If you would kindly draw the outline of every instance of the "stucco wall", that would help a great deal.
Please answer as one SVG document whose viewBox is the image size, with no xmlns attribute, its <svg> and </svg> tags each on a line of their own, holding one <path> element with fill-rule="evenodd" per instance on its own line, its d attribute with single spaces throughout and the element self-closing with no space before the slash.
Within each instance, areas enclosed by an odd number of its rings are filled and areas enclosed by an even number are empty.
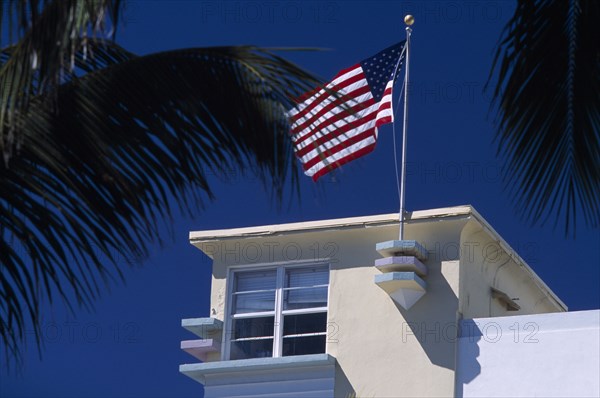
<svg viewBox="0 0 600 398">
<path fill-rule="evenodd" d="M 461 330 L 464 334 L 459 338 L 457 370 L 457 397 L 464 397 L 596 397 L 600 396 L 600 310 L 491 318 L 482 318 L 464 321 Z"/>
</svg>

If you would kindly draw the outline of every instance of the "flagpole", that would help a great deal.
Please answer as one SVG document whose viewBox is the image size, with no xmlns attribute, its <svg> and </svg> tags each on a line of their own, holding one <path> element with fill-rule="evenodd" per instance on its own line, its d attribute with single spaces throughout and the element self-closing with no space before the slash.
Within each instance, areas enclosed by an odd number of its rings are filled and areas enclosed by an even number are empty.
<svg viewBox="0 0 600 398">
<path fill-rule="evenodd" d="M 410 26 L 414 23 L 414 19 L 412 15 L 406 15 L 404 21 L 406 24 L 406 45 L 404 91 L 404 101 L 403 124 L 402 153 L 401 175 L 400 194 L 400 204 L 399 219 L 400 223 L 399 230 L 399 240 L 404 240 L 405 209 L 405 196 L 406 174 L 406 148 L 407 144 L 408 104 L 409 67 L 410 55 L 410 41 L 412 30 Z"/>
</svg>

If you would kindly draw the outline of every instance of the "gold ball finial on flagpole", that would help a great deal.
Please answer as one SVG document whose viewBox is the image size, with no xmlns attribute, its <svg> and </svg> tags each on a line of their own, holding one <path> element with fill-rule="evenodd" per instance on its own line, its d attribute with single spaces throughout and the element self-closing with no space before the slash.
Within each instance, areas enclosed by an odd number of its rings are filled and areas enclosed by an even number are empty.
<svg viewBox="0 0 600 398">
<path fill-rule="evenodd" d="M 412 26 L 414 23 L 414 17 L 411 15 L 409 14 L 404 17 L 404 21 L 407 26 Z"/>
</svg>

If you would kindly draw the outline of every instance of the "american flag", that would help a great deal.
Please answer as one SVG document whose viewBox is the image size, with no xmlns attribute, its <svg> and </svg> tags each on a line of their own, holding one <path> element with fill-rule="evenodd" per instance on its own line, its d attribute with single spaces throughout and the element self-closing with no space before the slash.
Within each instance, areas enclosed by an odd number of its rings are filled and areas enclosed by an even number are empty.
<svg viewBox="0 0 600 398">
<path fill-rule="evenodd" d="M 320 177 L 337 168 L 374 150 L 376 143 L 379 126 L 393 122 L 392 99 L 392 89 L 398 67 L 403 60 L 405 41 L 402 41 L 338 73 L 333 80 L 326 85 L 300 97 L 298 104 L 287 113 L 291 124 L 292 137 L 296 155 L 302 163 L 304 172 L 315 181 Z"/>
</svg>

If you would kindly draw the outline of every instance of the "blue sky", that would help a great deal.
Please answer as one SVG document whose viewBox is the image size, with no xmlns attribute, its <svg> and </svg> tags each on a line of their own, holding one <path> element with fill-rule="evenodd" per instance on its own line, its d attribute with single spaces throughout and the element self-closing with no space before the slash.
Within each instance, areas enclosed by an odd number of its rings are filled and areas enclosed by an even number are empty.
<svg viewBox="0 0 600 398">
<path fill-rule="evenodd" d="M 514 205 L 502 182 L 502 163 L 495 155 L 493 115 L 489 113 L 490 95 L 483 92 L 500 32 L 512 14 L 513 2 L 483 1 L 377 2 L 317 1 L 230 1 L 132 1 L 124 14 L 117 41 L 126 48 L 139 54 L 186 47 L 250 44 L 268 47 L 294 46 L 327 48 L 332 51 L 293 53 L 288 57 L 324 79 L 404 38 L 403 15 L 415 14 L 411 59 L 411 89 L 406 209 L 413 210 L 472 204 L 572 310 L 599 308 L 600 232 L 579 227 L 576 239 L 564 237 L 562 226 L 531 227 L 514 214 Z M 178 373 L 178 365 L 195 360 L 178 349 L 181 340 L 194 338 L 180 327 L 181 318 L 209 316 L 210 260 L 186 241 L 190 230 L 213 229 L 398 212 L 391 125 L 380 128 L 378 147 L 373 153 L 344 167 L 339 173 L 316 184 L 308 177 L 301 180 L 301 200 L 294 199 L 278 209 L 258 181 L 230 170 L 231 182 L 224 183 L 214 178 L 216 200 L 193 218 L 178 216 L 165 232 L 165 247 L 154 246 L 149 260 L 129 268 L 126 258 L 119 262 L 126 271 L 126 284 L 115 284 L 101 297 L 94 312 L 78 311 L 76 318 L 66 313 L 59 302 L 45 308 L 42 330 L 45 346 L 41 362 L 32 343 L 28 347 L 23 368 L 19 374 L 0 374 L 0 397 L 178 397 L 201 396 L 201 386 Z"/>
</svg>

